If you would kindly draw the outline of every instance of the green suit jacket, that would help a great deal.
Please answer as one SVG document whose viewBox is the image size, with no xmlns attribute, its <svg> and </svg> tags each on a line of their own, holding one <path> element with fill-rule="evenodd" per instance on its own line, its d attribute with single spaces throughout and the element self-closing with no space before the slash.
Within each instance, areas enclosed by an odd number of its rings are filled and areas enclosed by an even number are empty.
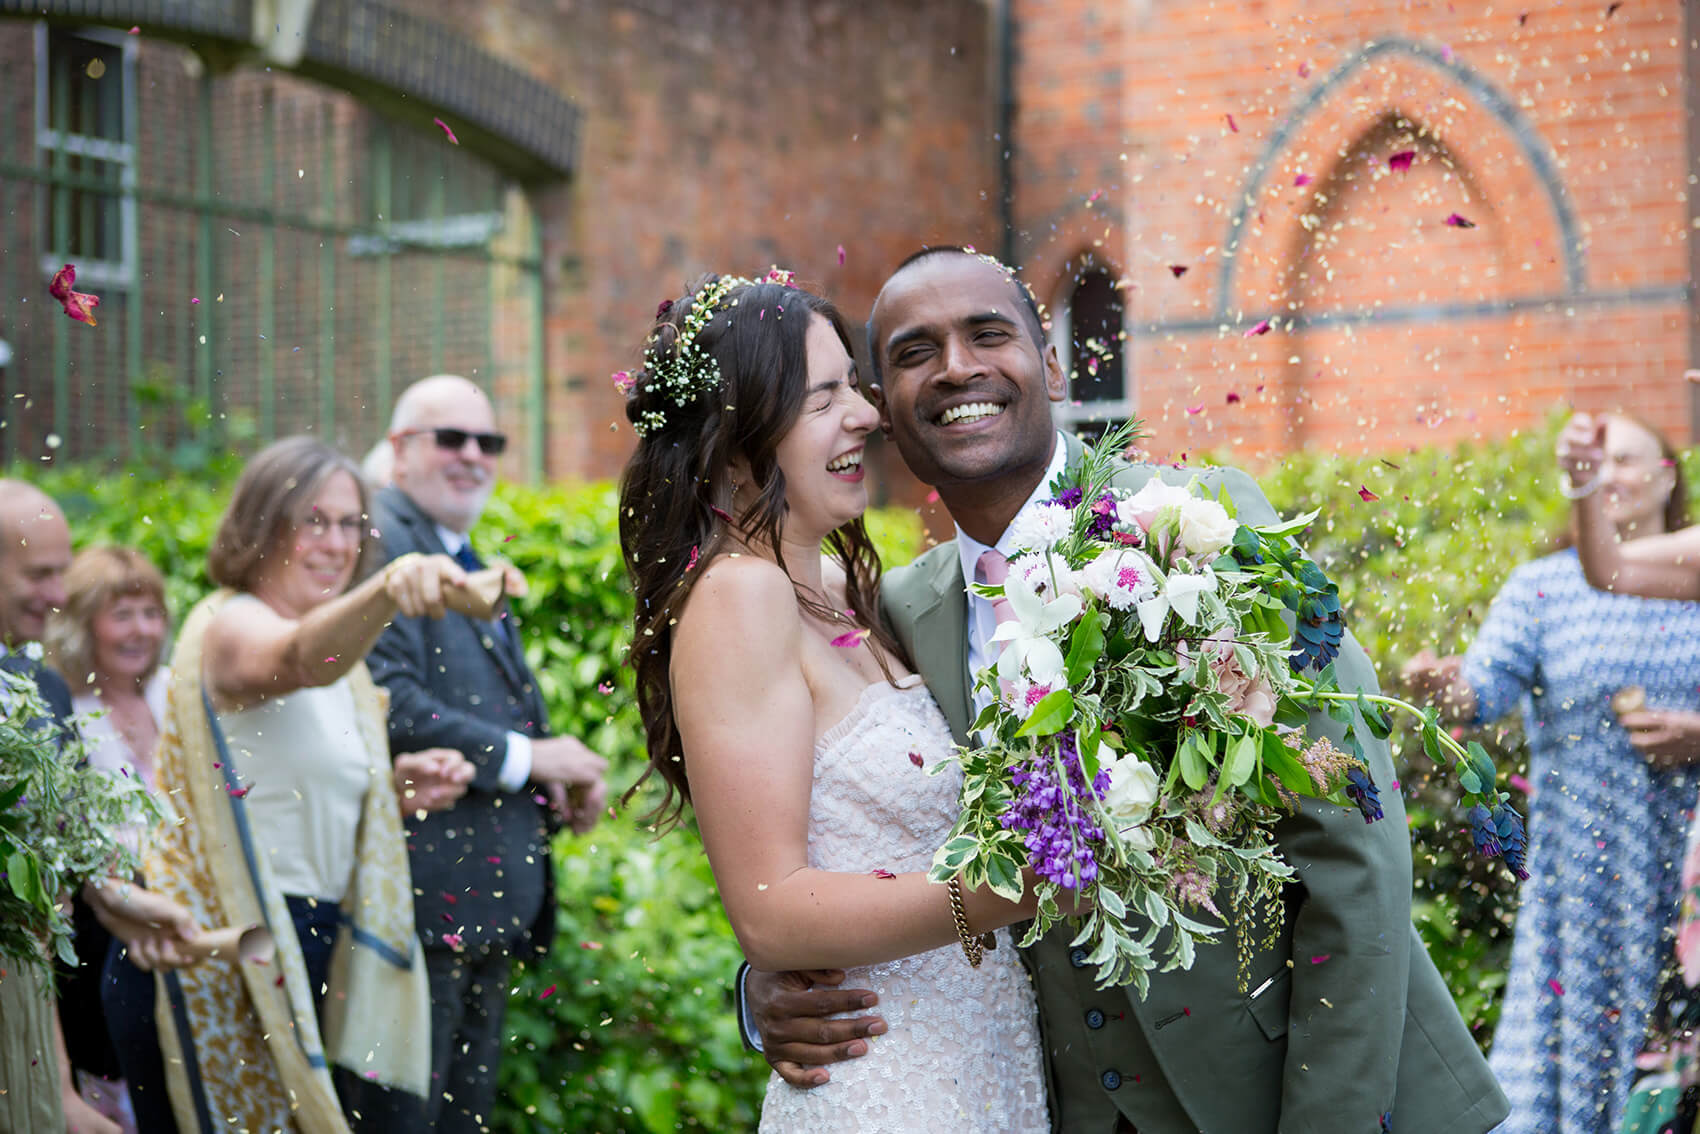
<svg viewBox="0 0 1700 1134">
<path fill-rule="evenodd" d="M 1273 946 L 1255 953 L 1247 993 L 1240 993 L 1232 934 L 1200 950 L 1191 970 L 1154 974 L 1144 1003 L 1130 989 L 1097 990 L 1065 923 L 1027 951 L 1040 1003 L 1054 1128 L 1064 1134 L 1111 1134 L 1121 1114 L 1143 1134 L 1373 1134 L 1386 1128 L 1404 1134 L 1482 1134 L 1507 1116 L 1508 1106 L 1411 922 L 1411 856 L 1406 817 L 1386 743 L 1373 743 L 1367 754 L 1386 817 L 1368 826 L 1356 811 L 1311 801 L 1276 827 L 1278 845 L 1300 880 L 1287 888 L 1285 924 Z M 885 576 L 882 610 L 944 711 L 958 742 L 967 743 L 971 712 L 965 591 L 956 544 L 951 540 Z M 1244 522 L 1271 523 L 1276 514 L 1252 479 L 1236 469 L 1215 469 L 1201 474 L 1209 486 L 1226 485 Z M 1343 688 L 1378 689 L 1373 666 L 1348 634 L 1336 666 Z M 1135 490 L 1157 470 L 1130 466 L 1115 483 Z M 1318 713 L 1309 730 L 1339 740 L 1343 728 Z M 1163 469 L 1163 480 L 1185 484 L 1195 470 Z"/>
</svg>

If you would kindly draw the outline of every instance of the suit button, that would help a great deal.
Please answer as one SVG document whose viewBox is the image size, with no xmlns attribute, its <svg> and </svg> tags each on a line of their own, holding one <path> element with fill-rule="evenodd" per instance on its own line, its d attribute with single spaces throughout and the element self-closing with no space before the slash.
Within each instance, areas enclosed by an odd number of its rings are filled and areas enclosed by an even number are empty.
<svg viewBox="0 0 1700 1134">
<path fill-rule="evenodd" d="M 1118 1072 L 1112 1069 L 1104 1071 L 1101 1076 L 1101 1083 L 1106 1090 L 1117 1090 L 1122 1083 L 1122 1079 Z"/>
<path fill-rule="evenodd" d="M 1072 966 L 1076 968 L 1082 968 L 1087 964 L 1088 950 L 1082 947 L 1077 947 L 1072 949 L 1069 955 L 1069 959 Z"/>
<path fill-rule="evenodd" d="M 1094 1008 L 1089 1010 L 1085 1014 L 1085 1022 L 1089 1029 L 1098 1029 L 1102 1028 L 1105 1022 L 1105 1014 L 1100 1010 Z"/>
</svg>

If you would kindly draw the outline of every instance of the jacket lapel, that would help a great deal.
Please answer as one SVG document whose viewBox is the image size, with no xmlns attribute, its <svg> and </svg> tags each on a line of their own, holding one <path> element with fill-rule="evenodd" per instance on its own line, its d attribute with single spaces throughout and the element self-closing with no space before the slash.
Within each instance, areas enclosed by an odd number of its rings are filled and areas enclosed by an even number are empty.
<svg viewBox="0 0 1700 1134">
<path fill-rule="evenodd" d="M 968 667 L 967 604 L 959 560 L 951 543 L 952 553 L 938 556 L 936 569 L 927 577 L 929 592 L 927 604 L 917 613 L 914 624 L 913 647 L 915 664 L 948 720 L 954 737 L 960 743 L 967 743 L 972 716 Z"/>
</svg>

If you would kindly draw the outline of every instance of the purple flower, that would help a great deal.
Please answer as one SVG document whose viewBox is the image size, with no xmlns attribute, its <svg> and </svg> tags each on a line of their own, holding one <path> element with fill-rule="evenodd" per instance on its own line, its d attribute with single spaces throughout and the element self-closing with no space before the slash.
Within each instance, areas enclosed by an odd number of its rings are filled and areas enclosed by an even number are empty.
<svg viewBox="0 0 1700 1134">
<path fill-rule="evenodd" d="M 1117 501 L 1111 493 L 1105 492 L 1093 502 L 1090 509 L 1092 517 L 1088 527 L 1088 534 L 1093 538 L 1109 541 L 1117 518 Z"/>
<path fill-rule="evenodd" d="M 1468 811 L 1467 815 L 1475 848 L 1478 853 L 1489 856 L 1500 856 L 1503 850 L 1491 812 L 1485 805 L 1477 804 Z"/>
<path fill-rule="evenodd" d="M 1355 767 L 1347 770 L 1347 783 L 1344 791 L 1358 807 L 1365 820 L 1366 824 L 1384 818 L 1383 810 L 1379 800 L 1379 790 L 1365 770 Z"/>
<path fill-rule="evenodd" d="M 1045 744 L 1032 760 L 1011 770 L 1011 783 L 1016 796 L 999 820 L 1004 829 L 1025 831 L 1024 843 L 1030 864 L 1038 875 L 1068 891 L 1091 884 L 1098 876 L 1096 849 L 1105 836 L 1087 808 L 1088 790 L 1100 798 L 1109 789 L 1109 775 L 1101 770 L 1088 789 L 1072 730 Z M 1066 783 L 1059 784 L 1056 772 L 1059 761 L 1065 770 Z"/>
<path fill-rule="evenodd" d="M 1509 868 L 1523 881 L 1530 877 L 1525 867 L 1526 859 L 1526 836 L 1521 816 L 1509 805 L 1501 804 L 1496 806 L 1492 814 L 1501 849 L 1500 853 Z"/>
</svg>

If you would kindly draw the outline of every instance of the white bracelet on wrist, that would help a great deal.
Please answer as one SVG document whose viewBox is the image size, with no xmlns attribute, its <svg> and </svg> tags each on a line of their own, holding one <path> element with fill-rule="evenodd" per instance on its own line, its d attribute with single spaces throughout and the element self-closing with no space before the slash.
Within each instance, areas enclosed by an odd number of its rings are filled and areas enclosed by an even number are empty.
<svg viewBox="0 0 1700 1134">
<path fill-rule="evenodd" d="M 1561 473 L 1559 488 L 1561 493 L 1567 500 L 1576 501 L 1584 499 L 1599 491 L 1603 484 L 1603 477 L 1598 475 L 1582 486 L 1577 487 L 1567 473 Z"/>
</svg>

